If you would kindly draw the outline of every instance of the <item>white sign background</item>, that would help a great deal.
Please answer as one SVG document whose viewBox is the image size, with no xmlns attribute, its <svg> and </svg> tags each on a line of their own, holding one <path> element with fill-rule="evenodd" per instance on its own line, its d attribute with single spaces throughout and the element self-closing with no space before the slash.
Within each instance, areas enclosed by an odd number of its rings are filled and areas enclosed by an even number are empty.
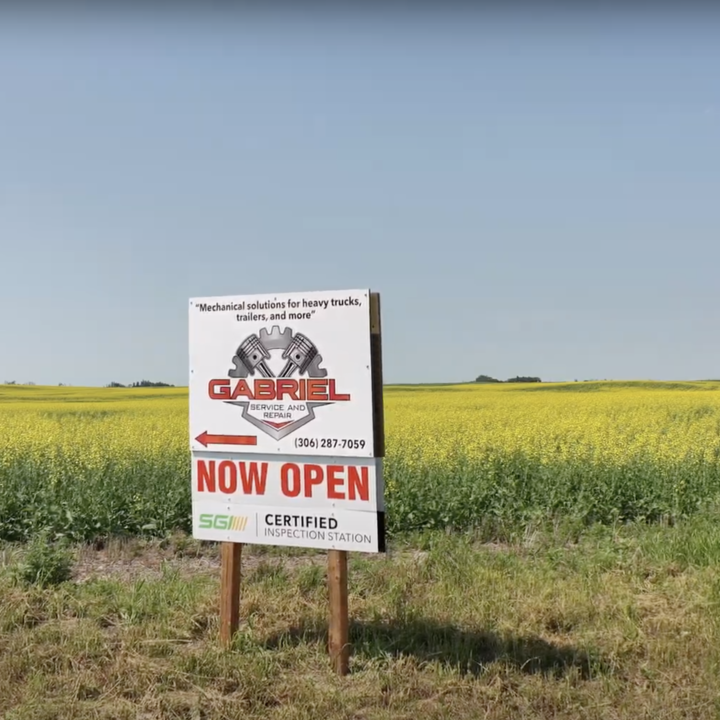
<svg viewBox="0 0 720 720">
<path fill-rule="evenodd" d="M 192 453 L 192 505 L 210 502 L 233 506 L 235 514 L 240 512 L 239 506 L 263 505 L 281 508 L 285 512 L 297 508 L 321 512 L 334 509 L 373 512 L 385 510 L 382 468 L 382 458 L 365 459 L 290 457 L 286 456 L 280 459 L 273 455 L 241 455 L 225 453 Z M 357 496 L 350 500 L 350 486 L 348 466 L 353 465 L 359 472 L 363 466 L 367 471 L 369 499 L 364 500 Z M 295 498 L 282 493 L 281 469 L 287 463 L 298 465 L 301 490 Z M 232 475 L 236 482 L 236 492 L 223 492 L 220 485 L 221 465 L 224 460 L 233 463 Z M 199 472 L 200 460 L 211 471 L 209 463 L 214 462 L 215 491 L 209 489 L 205 477 L 200 491 Z M 322 470 L 323 482 L 308 485 L 309 496 L 305 495 L 306 480 L 305 467 L 311 464 Z M 329 497 L 328 466 L 343 466 L 343 470 L 335 476 L 342 481 L 334 485 L 336 495 L 345 495 L 344 499 Z M 261 464 L 266 465 L 264 494 L 257 494 L 257 485 L 251 482 L 253 475 L 250 464 L 256 465 L 257 478 L 262 474 Z M 244 465 L 245 478 L 252 492 L 245 494 L 239 462 Z M 230 474 L 227 468 L 222 468 L 226 490 L 230 481 Z M 288 487 L 295 486 L 295 474 L 289 477 Z"/>
<path fill-rule="evenodd" d="M 189 407 L 190 445 L 193 452 L 222 452 L 349 457 L 370 457 L 374 456 L 372 390 L 370 350 L 369 290 L 339 290 L 332 291 L 192 298 L 189 307 L 189 350 L 190 358 Z M 300 332 L 313 342 L 322 358 L 319 367 L 328 370 L 324 379 L 335 379 L 335 392 L 350 394 L 351 400 L 314 407 L 314 419 L 277 440 L 243 417 L 243 407 L 208 397 L 208 382 L 213 379 L 229 380 L 231 391 L 240 379 L 228 376 L 238 347 L 251 333 L 271 332 L 276 325 L 281 333 L 289 327 L 293 334 Z M 235 446 L 219 443 L 205 446 L 196 438 L 204 433 L 215 435 L 248 435 L 257 437 L 256 445 Z M 276 376 L 286 363 L 281 350 L 271 350 L 267 364 Z M 284 304 L 285 308 L 265 309 L 249 309 L 264 303 Z M 264 377 L 257 371 L 245 379 L 252 389 L 255 380 Z M 229 310 L 203 311 L 202 306 L 233 306 Z M 291 319 L 289 313 L 309 313 L 309 318 Z M 333 307 L 332 300 L 356 303 Z M 286 319 L 272 319 L 275 313 L 285 313 Z M 292 377 L 296 379 L 309 377 L 296 372 Z M 323 303 L 325 307 L 306 307 Z M 248 398 L 240 396 L 236 400 L 243 401 Z M 249 316 L 254 319 L 237 320 Z"/>
<path fill-rule="evenodd" d="M 377 513 L 341 510 L 301 509 L 280 508 L 256 505 L 243 507 L 215 502 L 193 503 L 193 536 L 198 539 L 211 541 L 312 548 L 367 552 L 380 552 L 380 537 Z M 219 516 L 223 527 L 206 527 Z M 228 520 L 232 517 L 237 518 L 235 527 L 229 526 Z M 335 528 L 327 528 L 331 519 L 338 523 Z M 322 520 L 326 527 L 317 527 L 315 520 Z M 289 525 L 284 524 L 285 515 L 292 519 Z M 266 534 L 271 528 L 276 535 Z M 265 521 L 269 514 L 271 523 Z"/>
</svg>

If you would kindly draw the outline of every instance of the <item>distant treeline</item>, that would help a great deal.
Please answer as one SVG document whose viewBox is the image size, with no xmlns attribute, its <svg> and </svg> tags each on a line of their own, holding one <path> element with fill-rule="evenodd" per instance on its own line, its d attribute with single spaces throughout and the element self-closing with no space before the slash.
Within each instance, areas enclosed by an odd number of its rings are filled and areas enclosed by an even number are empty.
<svg viewBox="0 0 720 720">
<path fill-rule="evenodd" d="M 127 387 L 131 388 L 160 387 L 174 387 L 174 385 L 169 384 L 161 382 L 154 382 L 143 380 L 138 382 L 134 382 L 128 385 L 120 384 L 122 383 L 112 382 L 105 387 L 123 388 Z"/>
<path fill-rule="evenodd" d="M 485 375 L 479 375 L 475 380 L 476 383 L 500 383 L 504 382 L 511 383 L 538 383 L 542 382 L 541 378 L 532 376 L 517 376 L 504 381 Z"/>
</svg>

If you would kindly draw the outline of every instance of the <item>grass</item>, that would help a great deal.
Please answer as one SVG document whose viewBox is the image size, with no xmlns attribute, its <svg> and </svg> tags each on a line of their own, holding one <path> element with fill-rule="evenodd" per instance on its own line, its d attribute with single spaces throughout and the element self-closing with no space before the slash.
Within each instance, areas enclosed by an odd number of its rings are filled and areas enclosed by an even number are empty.
<svg viewBox="0 0 720 720">
<path fill-rule="evenodd" d="M 229 652 L 218 646 L 219 562 L 217 548 L 188 537 L 190 500 L 186 389 L 149 390 L 0 387 L 0 637 L 0 716 L 3 720 L 209 718 L 364 720 L 387 718 L 571 718 L 720 718 L 720 386 L 715 383 L 584 383 L 544 386 L 393 388 L 386 389 L 388 452 L 386 463 L 387 504 L 392 540 L 389 555 L 350 557 L 351 675 L 341 679 L 331 674 L 326 649 L 327 595 L 323 552 L 255 546 L 244 552 L 240 632 Z"/>
<path fill-rule="evenodd" d="M 716 718 L 720 713 L 717 679 L 720 668 L 720 542 L 716 516 L 699 516 L 673 527 L 596 527 L 576 541 L 562 533 L 531 533 L 512 545 L 483 545 L 466 536 L 427 532 L 395 544 L 387 557 L 350 556 L 351 675 L 339 679 L 330 672 L 326 648 L 327 607 L 323 553 L 286 552 L 278 548 L 250 548 L 244 560 L 240 630 L 230 651 L 218 648 L 218 548 L 178 535 L 168 541 L 113 541 L 100 550 L 77 545 L 73 579 L 45 589 L 19 583 L 12 569 L 22 562 L 27 547 L 7 544 L 0 553 L 0 714 L 6 720 L 129 718 L 344 718 L 634 718 Z"/>
</svg>

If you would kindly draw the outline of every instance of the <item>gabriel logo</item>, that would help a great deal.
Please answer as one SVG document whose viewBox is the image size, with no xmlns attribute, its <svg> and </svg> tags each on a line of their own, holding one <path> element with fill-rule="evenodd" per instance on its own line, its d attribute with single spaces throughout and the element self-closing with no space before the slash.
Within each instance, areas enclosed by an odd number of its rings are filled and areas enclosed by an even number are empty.
<svg viewBox="0 0 720 720">
<path fill-rule="evenodd" d="M 304 335 L 287 328 L 281 332 L 277 325 L 269 332 L 264 328 L 257 334 L 251 334 L 240 343 L 232 360 L 234 366 L 227 374 L 238 381 L 233 385 L 230 379 L 212 379 L 208 385 L 209 398 L 242 407 L 242 417 L 276 440 L 280 440 L 315 419 L 315 408 L 352 399 L 350 395 L 336 392 L 336 380 L 326 378 L 327 370 L 320 367 L 322 357 L 314 343 Z M 273 372 L 272 365 L 282 367 L 277 375 Z M 248 377 L 260 375 L 249 382 Z"/>
</svg>

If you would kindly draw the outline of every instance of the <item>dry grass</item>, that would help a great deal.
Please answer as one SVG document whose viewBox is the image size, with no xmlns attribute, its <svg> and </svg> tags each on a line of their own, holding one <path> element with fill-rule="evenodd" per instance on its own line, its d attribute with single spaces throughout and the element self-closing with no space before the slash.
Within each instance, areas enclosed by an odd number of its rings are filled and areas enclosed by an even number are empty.
<svg viewBox="0 0 720 720">
<path fill-rule="evenodd" d="M 481 546 L 456 536 L 428 535 L 393 549 L 387 558 L 351 556 L 350 602 L 353 650 L 350 677 L 338 678 L 331 674 L 325 649 L 327 608 L 323 555 L 253 548 L 244 566 L 241 628 L 232 651 L 222 652 L 217 646 L 218 562 L 216 549 L 178 536 L 164 543 L 116 542 L 102 548 L 78 548 L 73 580 L 51 590 L 19 585 L 10 572 L 26 550 L 8 545 L 0 554 L 0 716 L 7 720 L 205 718 L 322 718 L 326 720 L 386 718 L 715 718 L 719 716 L 720 541 L 712 519 L 678 527 L 598 531 L 571 545 L 562 537 L 535 536 L 516 546 Z"/>
</svg>

